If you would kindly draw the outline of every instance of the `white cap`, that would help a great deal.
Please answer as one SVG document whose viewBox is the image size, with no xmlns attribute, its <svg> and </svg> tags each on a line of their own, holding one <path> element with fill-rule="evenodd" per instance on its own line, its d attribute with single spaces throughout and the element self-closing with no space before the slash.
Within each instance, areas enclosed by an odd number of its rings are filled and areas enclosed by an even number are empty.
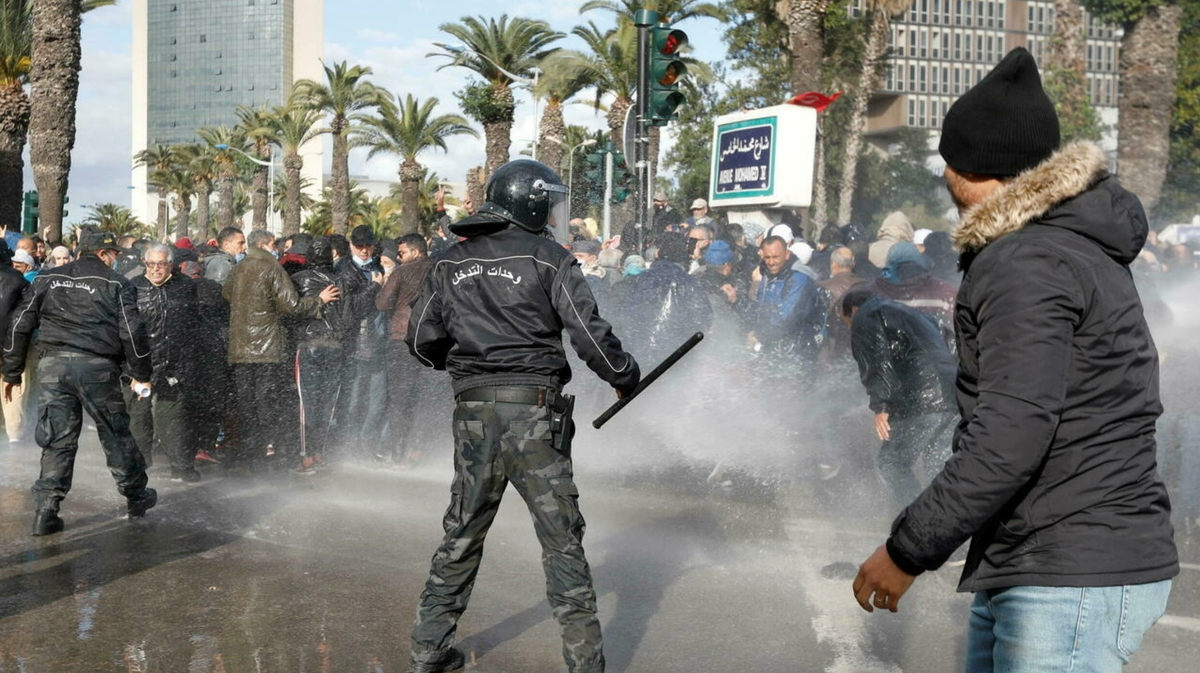
<svg viewBox="0 0 1200 673">
<path fill-rule="evenodd" d="M 779 224 L 771 228 L 768 234 L 768 237 L 777 237 L 781 238 L 790 246 L 795 239 L 794 233 L 789 225 L 783 224 Z"/>
<path fill-rule="evenodd" d="M 32 267 L 37 267 L 36 261 L 28 251 L 24 250 L 16 250 L 12 256 L 12 261 L 26 264 Z"/>
<path fill-rule="evenodd" d="M 703 199 L 695 199 L 692 203 L 690 208 L 693 210 L 703 208 L 708 208 L 707 200 Z"/>
<path fill-rule="evenodd" d="M 814 250 L 809 244 L 802 240 L 796 241 L 788 248 L 790 252 L 797 257 L 801 264 L 807 265 L 813 256 Z"/>
<path fill-rule="evenodd" d="M 913 243 L 917 245 L 923 245 L 925 240 L 927 236 L 934 232 L 932 230 L 923 228 L 915 231 L 913 237 Z"/>
</svg>

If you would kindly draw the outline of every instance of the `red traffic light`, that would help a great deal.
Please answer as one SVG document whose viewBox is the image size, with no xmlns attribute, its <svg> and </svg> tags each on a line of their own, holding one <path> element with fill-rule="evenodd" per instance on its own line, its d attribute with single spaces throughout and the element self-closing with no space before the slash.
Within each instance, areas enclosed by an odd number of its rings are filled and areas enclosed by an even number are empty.
<svg viewBox="0 0 1200 673">
<path fill-rule="evenodd" d="M 675 56 L 685 48 L 688 44 L 688 36 L 682 31 L 672 29 L 668 27 L 658 27 L 653 30 L 652 38 L 655 51 L 664 56 Z"/>
</svg>

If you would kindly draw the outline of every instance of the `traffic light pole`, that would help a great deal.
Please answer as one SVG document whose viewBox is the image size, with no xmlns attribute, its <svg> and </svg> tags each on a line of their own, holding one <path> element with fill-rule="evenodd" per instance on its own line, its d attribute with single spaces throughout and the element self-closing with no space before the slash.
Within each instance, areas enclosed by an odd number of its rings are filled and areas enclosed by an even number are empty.
<svg viewBox="0 0 1200 673">
<path fill-rule="evenodd" d="M 651 42 L 650 29 L 658 23 L 658 12 L 642 9 L 635 13 L 635 25 L 638 31 L 638 67 L 635 122 L 634 155 L 634 165 L 638 178 L 634 198 L 636 206 L 635 223 L 637 254 L 643 255 L 645 250 L 646 233 L 651 225 L 650 217 L 651 211 L 650 200 L 653 193 L 653 172 L 651 159 L 649 155 L 649 102 L 651 94 L 650 77 Z"/>
<path fill-rule="evenodd" d="M 612 149 L 605 151 L 605 186 L 603 216 L 603 239 L 607 241 L 611 238 L 612 200 L 613 194 L 613 173 L 614 159 Z"/>
</svg>

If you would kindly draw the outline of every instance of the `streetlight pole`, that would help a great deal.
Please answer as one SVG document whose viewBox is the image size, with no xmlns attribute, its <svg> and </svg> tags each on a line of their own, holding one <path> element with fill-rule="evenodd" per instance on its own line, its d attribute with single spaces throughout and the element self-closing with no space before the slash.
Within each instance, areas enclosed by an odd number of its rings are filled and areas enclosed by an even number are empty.
<svg viewBox="0 0 1200 673">
<path fill-rule="evenodd" d="M 597 140 L 593 138 L 585 140 L 573 146 L 569 146 L 560 139 L 554 136 L 548 136 L 548 140 L 555 143 L 561 147 L 568 148 L 569 158 L 568 193 L 568 200 L 569 208 L 573 208 L 573 163 L 575 151 L 583 147 L 591 146 L 596 144 Z"/>
<path fill-rule="evenodd" d="M 268 167 L 268 208 L 267 212 L 268 224 L 268 229 L 277 234 L 279 233 L 273 225 L 277 224 L 273 213 L 275 200 L 274 195 L 275 177 L 274 146 L 270 147 L 271 155 L 271 161 L 263 161 L 238 148 L 223 144 L 219 144 L 214 147 L 219 150 L 231 150 L 240 154 L 252 162 L 260 166 Z"/>
<path fill-rule="evenodd" d="M 534 104 L 534 136 L 532 142 L 533 159 L 537 161 L 540 137 L 540 119 L 539 110 L 540 96 L 537 90 L 540 77 L 542 70 L 536 66 L 530 69 L 533 75 L 532 79 L 511 72 L 502 67 L 492 59 L 476 50 L 459 45 L 435 44 L 447 51 L 459 55 L 470 53 L 488 62 L 504 75 L 515 82 L 525 85 L 530 89 Z"/>
</svg>

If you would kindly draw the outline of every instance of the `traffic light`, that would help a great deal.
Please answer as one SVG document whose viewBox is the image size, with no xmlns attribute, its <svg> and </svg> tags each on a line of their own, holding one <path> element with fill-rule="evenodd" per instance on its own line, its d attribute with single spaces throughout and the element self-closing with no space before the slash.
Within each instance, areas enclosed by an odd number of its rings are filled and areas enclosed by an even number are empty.
<svg viewBox="0 0 1200 673">
<path fill-rule="evenodd" d="M 39 196 L 37 191 L 29 191 L 24 194 L 23 226 L 22 231 L 29 236 L 38 233 L 39 217 Z"/>
<path fill-rule="evenodd" d="M 664 126 L 672 120 L 677 118 L 677 110 L 686 101 L 679 89 L 680 82 L 687 73 L 687 68 L 680 58 L 680 53 L 688 44 L 687 34 L 671 27 L 669 23 L 661 23 L 651 29 L 649 119 L 652 126 Z"/>
</svg>

